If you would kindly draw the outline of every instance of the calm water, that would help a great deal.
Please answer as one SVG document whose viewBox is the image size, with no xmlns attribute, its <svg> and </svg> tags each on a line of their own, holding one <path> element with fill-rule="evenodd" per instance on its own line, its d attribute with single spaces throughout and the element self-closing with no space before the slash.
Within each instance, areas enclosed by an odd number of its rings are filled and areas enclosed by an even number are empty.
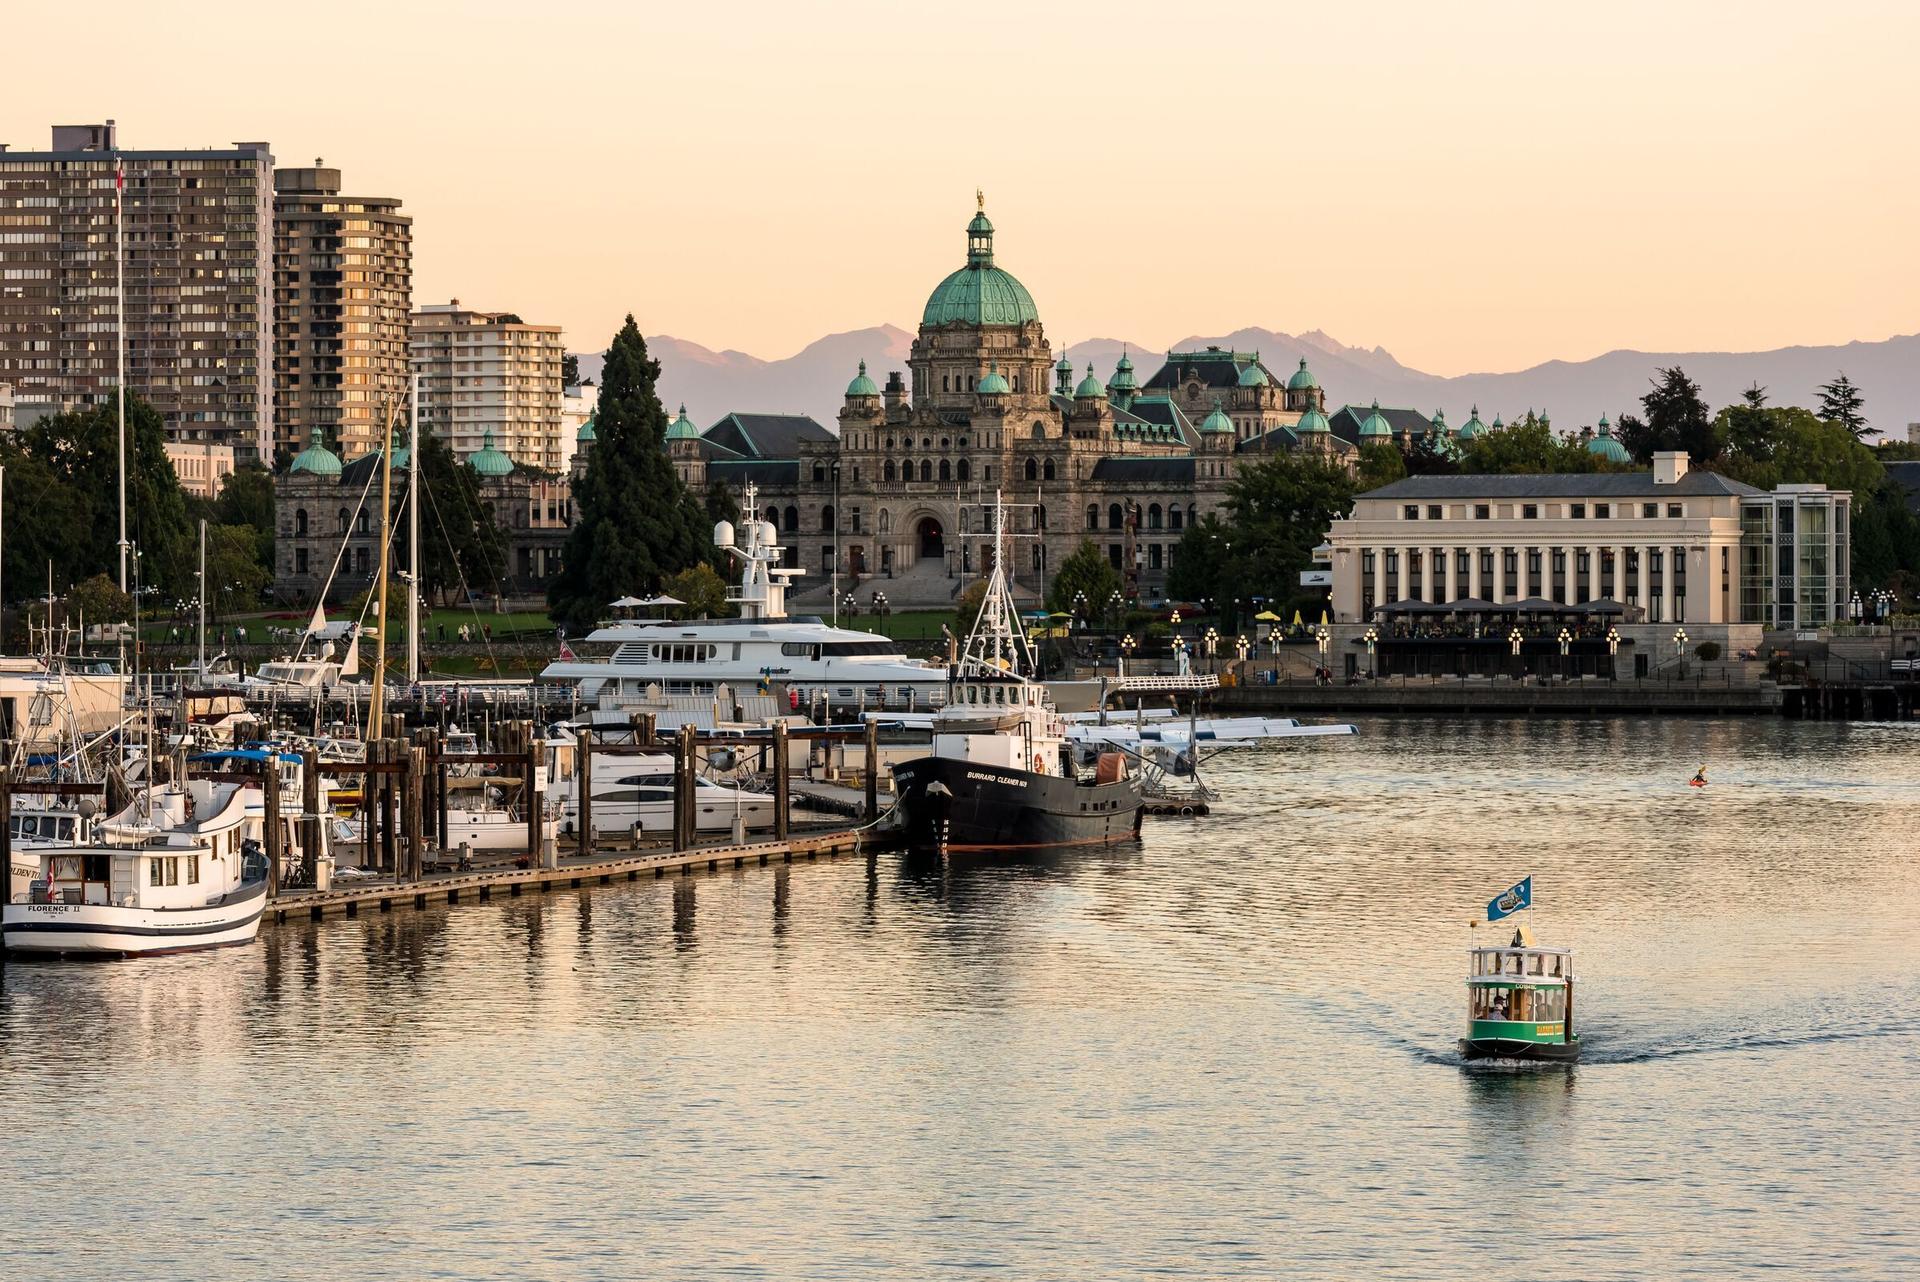
<svg viewBox="0 0 1920 1282">
<path fill-rule="evenodd" d="M 1368 722 L 1360 738 L 1237 754 L 1218 770 L 1224 813 L 1203 823 L 1150 822 L 1142 847 L 939 873 L 880 859 L 742 872 L 267 931 L 251 950 L 108 965 L 9 964 L 0 980 L 0 1267 L 40 1278 L 921 1278 L 995 1270 L 1006 1278 L 1559 1278 L 1910 1277 L 1920 1273 L 1920 727 L 1753 722 Z M 1467 1071 L 1456 1062 L 1469 919 L 1491 892 L 1533 873 L 1540 936 L 1578 948 L 1587 1061 L 1574 1070 Z M 1715 781 L 1704 793 L 1683 786 L 1704 759 Z"/>
</svg>

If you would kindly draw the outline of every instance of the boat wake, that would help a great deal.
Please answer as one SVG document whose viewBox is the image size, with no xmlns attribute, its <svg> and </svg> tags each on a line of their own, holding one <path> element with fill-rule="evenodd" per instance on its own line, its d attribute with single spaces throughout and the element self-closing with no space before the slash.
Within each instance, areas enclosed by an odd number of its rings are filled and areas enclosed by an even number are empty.
<svg viewBox="0 0 1920 1282">
<path fill-rule="evenodd" d="M 1799 1048 L 1880 1038 L 1920 1037 L 1920 1021 L 1899 1021 L 1872 1027 L 1815 1030 L 1793 1033 L 1707 1035 L 1661 1043 L 1649 1043 L 1638 1037 L 1613 1038 L 1604 1033 L 1581 1032 L 1580 1067 L 1641 1064 L 1701 1055 L 1731 1054 Z M 1562 1067 L 1567 1065 L 1518 1060 L 1489 1059 L 1469 1061 L 1452 1048 L 1442 1051 L 1402 1038 L 1389 1039 L 1422 1063 L 1479 1071 L 1528 1070 Z"/>
</svg>

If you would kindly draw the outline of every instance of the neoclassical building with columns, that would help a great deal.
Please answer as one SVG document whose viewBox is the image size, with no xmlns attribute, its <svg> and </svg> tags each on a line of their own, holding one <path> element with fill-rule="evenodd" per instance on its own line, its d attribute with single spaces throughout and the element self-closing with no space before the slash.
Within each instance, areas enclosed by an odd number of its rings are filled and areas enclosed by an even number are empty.
<svg viewBox="0 0 1920 1282">
<path fill-rule="evenodd" d="M 718 478 L 740 493 L 752 481 L 760 514 L 780 527 L 791 558 L 809 573 L 797 583 L 796 599 L 817 603 L 837 573 L 842 590 L 885 591 L 893 604 L 946 603 L 980 567 L 980 507 L 1001 491 L 1025 525 L 1012 570 L 1016 591 L 1030 598 L 1043 593 L 1050 569 L 1091 539 L 1123 574 L 1130 592 L 1150 599 L 1163 589 L 1174 546 L 1191 523 L 1220 507 L 1237 467 L 1273 451 L 1311 449 L 1346 457 L 1356 450 L 1357 427 L 1343 435 L 1330 421 L 1323 392 L 1304 359 L 1294 369 L 1272 370 L 1254 353 L 1216 348 L 1171 353 L 1144 382 L 1125 354 L 1107 378 L 1054 357 L 1031 293 L 995 260 L 995 229 L 982 210 L 966 225 L 966 260 L 931 290 L 906 366 L 878 381 L 862 362 L 845 392 L 834 432 L 801 415 L 730 414 L 703 431 L 681 414 L 668 433 L 667 448 L 683 481 L 699 489 Z"/>
<path fill-rule="evenodd" d="M 1621 627 L 1673 631 L 1679 625 L 1693 639 L 1756 645 L 1765 628 L 1815 627 L 1841 618 L 1849 586 L 1850 495 L 1816 486 L 1784 486 L 1771 494 L 1714 473 L 1689 469 L 1685 452 L 1658 453 L 1651 472 L 1536 475 L 1413 476 L 1359 496 L 1349 517 L 1334 522 L 1329 533 L 1334 623 L 1368 625 L 1395 603 L 1482 603 L 1501 607 L 1536 599 L 1567 607 L 1610 601 L 1625 606 Z"/>
</svg>

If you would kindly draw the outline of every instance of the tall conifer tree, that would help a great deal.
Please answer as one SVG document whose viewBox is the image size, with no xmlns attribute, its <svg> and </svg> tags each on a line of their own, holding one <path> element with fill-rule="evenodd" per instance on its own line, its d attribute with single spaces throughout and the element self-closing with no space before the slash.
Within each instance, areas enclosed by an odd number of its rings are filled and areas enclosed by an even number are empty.
<svg viewBox="0 0 1920 1282">
<path fill-rule="evenodd" d="M 575 521 L 565 548 L 562 570 L 548 589 L 552 616 L 576 632 L 589 628 L 620 596 L 656 591 L 665 577 L 700 561 L 707 544 L 706 522 L 699 503 L 682 485 L 665 452 L 666 413 L 656 391 L 660 365 L 651 356 L 631 314 L 606 352 L 595 424 L 596 436 L 584 471 L 574 486 Z"/>
</svg>

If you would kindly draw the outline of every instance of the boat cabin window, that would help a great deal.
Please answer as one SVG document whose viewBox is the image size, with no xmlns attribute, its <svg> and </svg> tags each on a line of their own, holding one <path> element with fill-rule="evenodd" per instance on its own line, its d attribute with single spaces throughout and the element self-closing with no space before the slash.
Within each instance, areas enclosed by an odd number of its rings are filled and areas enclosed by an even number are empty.
<svg viewBox="0 0 1920 1282">
<path fill-rule="evenodd" d="M 179 884 L 179 858 L 175 856 L 155 856 L 149 858 L 150 886 L 173 886 Z"/>
<path fill-rule="evenodd" d="M 1534 954 L 1528 958 L 1528 974 L 1537 976 L 1544 975 L 1545 956 L 1538 954 Z"/>
</svg>

